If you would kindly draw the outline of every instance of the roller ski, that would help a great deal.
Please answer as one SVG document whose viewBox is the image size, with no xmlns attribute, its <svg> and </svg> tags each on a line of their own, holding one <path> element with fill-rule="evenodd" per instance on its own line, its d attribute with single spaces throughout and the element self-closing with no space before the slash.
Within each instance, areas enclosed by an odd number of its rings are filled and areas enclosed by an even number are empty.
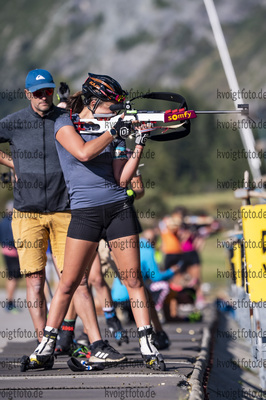
<svg viewBox="0 0 266 400">
<path fill-rule="evenodd" d="M 120 361 L 119 360 L 115 360 L 102 362 L 91 362 L 90 359 L 85 360 L 81 358 L 71 357 L 68 361 L 67 363 L 69 368 L 74 372 L 90 371 L 97 370 L 101 370 L 109 368 L 119 367 L 122 369 L 124 369 L 128 367 L 131 368 L 134 364 L 134 366 L 143 367 L 143 360 L 141 359 L 124 359 Z"/>
<path fill-rule="evenodd" d="M 54 352 L 57 334 L 53 329 L 50 331 L 44 330 L 44 335 L 41 342 L 30 356 L 23 356 L 20 361 L 21 365 L 20 370 L 25 373 L 27 370 L 40 369 L 51 369 L 54 364 Z"/>
<path fill-rule="evenodd" d="M 111 346 L 110 346 L 108 341 L 99 340 L 99 341 L 92 343 L 90 347 L 90 357 L 85 356 L 87 360 L 82 359 L 83 357 L 78 356 L 74 351 L 73 355 L 68 362 L 68 365 L 71 370 L 75 372 L 82 371 L 86 371 L 99 370 L 103 369 L 107 367 L 112 367 L 127 361 L 127 357 L 120 353 Z"/>
<path fill-rule="evenodd" d="M 138 334 L 141 354 L 143 359 L 144 365 L 148 368 L 156 370 L 165 371 L 166 369 L 165 363 L 163 357 L 158 351 L 153 342 L 153 337 L 152 339 L 153 331 L 152 327 L 148 327 L 143 329 L 138 328 Z"/>
<path fill-rule="evenodd" d="M 54 364 L 54 356 L 42 356 L 34 355 L 36 356 L 31 355 L 30 357 L 25 355 L 21 358 L 20 363 L 20 371 L 22 372 L 26 372 L 27 370 L 34 369 L 42 369 L 40 368 L 47 370 L 52 368 Z"/>
<path fill-rule="evenodd" d="M 111 337 L 114 337 L 117 342 L 118 345 L 121 346 L 123 342 L 124 343 L 128 344 L 129 343 L 129 339 L 127 333 L 128 332 L 124 329 L 123 328 L 121 323 L 117 316 L 112 316 L 114 317 L 108 318 L 106 319 L 108 328 L 111 334 Z"/>
<path fill-rule="evenodd" d="M 68 361 L 67 363 L 69 368 L 74 372 L 90 371 L 97 370 L 103 370 L 104 368 L 104 364 L 102 363 L 90 363 L 89 361 L 85 360 L 81 360 L 74 357 L 71 357 Z"/>
</svg>

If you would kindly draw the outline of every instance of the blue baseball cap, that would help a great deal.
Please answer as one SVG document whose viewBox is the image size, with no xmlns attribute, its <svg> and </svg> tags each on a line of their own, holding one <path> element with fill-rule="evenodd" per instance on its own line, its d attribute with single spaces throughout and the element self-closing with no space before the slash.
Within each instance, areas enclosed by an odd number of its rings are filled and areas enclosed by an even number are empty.
<svg viewBox="0 0 266 400">
<path fill-rule="evenodd" d="M 46 70 L 42 69 L 34 69 L 36 70 L 31 70 L 28 74 L 26 78 L 25 84 L 25 88 L 31 92 L 33 92 L 43 88 L 55 88 L 56 86 L 53 80 L 53 78 L 51 74 Z"/>
</svg>

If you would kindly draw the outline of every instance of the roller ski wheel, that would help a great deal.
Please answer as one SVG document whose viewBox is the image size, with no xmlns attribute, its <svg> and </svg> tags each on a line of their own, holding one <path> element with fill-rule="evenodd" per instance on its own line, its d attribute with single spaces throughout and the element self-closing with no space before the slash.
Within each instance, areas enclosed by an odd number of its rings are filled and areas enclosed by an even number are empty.
<svg viewBox="0 0 266 400">
<path fill-rule="evenodd" d="M 26 372 L 27 370 L 34 369 L 39 369 L 43 368 L 45 370 L 52 369 L 52 368 L 54 364 L 54 357 L 53 355 L 47 356 L 35 356 L 34 358 L 30 358 L 30 357 L 25 355 L 21 358 L 20 363 L 21 363 L 20 370 L 22 372 Z"/>
<path fill-rule="evenodd" d="M 21 358 L 20 362 L 21 366 L 20 364 L 20 370 L 21 372 L 25 372 L 29 369 L 30 359 L 28 356 L 25 355 Z"/>
<path fill-rule="evenodd" d="M 162 355 L 159 353 L 155 356 L 143 356 L 144 360 L 144 364 L 147 368 L 159 371 L 164 371 L 166 370 L 166 366 Z"/>
</svg>

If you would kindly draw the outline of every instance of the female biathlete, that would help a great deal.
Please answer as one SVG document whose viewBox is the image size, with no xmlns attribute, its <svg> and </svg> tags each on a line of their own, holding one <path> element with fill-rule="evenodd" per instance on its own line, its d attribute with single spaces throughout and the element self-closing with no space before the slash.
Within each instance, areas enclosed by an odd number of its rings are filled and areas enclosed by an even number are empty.
<svg viewBox="0 0 266 400">
<path fill-rule="evenodd" d="M 132 305 L 132 310 L 137 327 L 140 349 L 144 362 L 148 368 L 165 369 L 164 361 L 152 341 L 152 330 L 149 312 L 149 302 L 147 298 L 140 270 L 139 234 L 139 226 L 131 199 L 127 194 L 127 187 L 137 169 L 148 134 L 136 129 L 135 148 L 131 157 L 127 159 L 125 141 L 119 135 L 124 129 L 124 123 L 121 117 L 112 129 L 99 133 L 93 133 L 93 124 L 86 124 L 85 128 L 90 130 L 89 134 L 82 134 L 78 123 L 80 119 L 93 119 L 95 114 L 110 114 L 110 106 L 124 100 L 126 94 L 117 81 L 106 75 L 97 75 L 89 73 L 89 77 L 82 86 L 82 91 L 75 95 L 75 108 L 79 113 L 72 116 L 72 121 L 66 114 L 55 121 L 55 139 L 61 165 L 69 192 L 72 216 L 66 242 L 64 267 L 61 279 L 50 308 L 47 324 L 42 341 L 30 357 L 31 368 L 51 365 L 54 351 L 56 336 L 72 297 L 86 270 L 89 271 L 100 239 L 105 235 L 117 262 L 119 271 L 125 278 L 124 283 L 127 288 Z M 91 344 L 90 363 L 109 361 L 115 361 L 115 350 L 111 351 L 109 346 L 107 352 L 102 340 L 97 340 Z M 122 360 L 120 353 L 116 360 Z"/>
</svg>

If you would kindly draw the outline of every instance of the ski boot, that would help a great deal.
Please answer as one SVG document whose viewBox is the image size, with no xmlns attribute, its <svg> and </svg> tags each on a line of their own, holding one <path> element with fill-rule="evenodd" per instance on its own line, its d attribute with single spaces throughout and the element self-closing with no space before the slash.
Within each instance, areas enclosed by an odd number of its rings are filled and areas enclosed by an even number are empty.
<svg viewBox="0 0 266 400">
<path fill-rule="evenodd" d="M 21 365 L 20 372 L 24 372 L 30 369 L 38 369 L 42 368 L 47 369 L 52 369 L 54 362 L 54 354 L 53 356 L 56 340 L 57 334 L 50 331 L 44 330 L 44 335 L 41 342 L 30 356 L 23 356 L 20 361 Z"/>
<path fill-rule="evenodd" d="M 114 316 L 110 318 L 107 318 L 106 320 L 108 328 L 111 333 L 112 337 L 114 337 L 116 340 L 119 346 L 121 346 L 122 343 L 129 343 L 129 339 L 127 335 L 127 333 L 125 329 L 124 330 L 120 321 L 117 317 L 118 316 Z"/>
<path fill-rule="evenodd" d="M 152 338 L 153 331 L 152 327 L 148 327 L 141 330 L 138 327 L 138 334 L 141 354 L 144 361 L 144 365 L 148 368 L 152 368 L 151 369 L 164 371 L 166 368 L 163 357 L 158 351 L 156 347 L 154 346 Z"/>
<path fill-rule="evenodd" d="M 63 355 L 71 355 L 75 349 L 76 347 L 74 341 L 74 329 L 70 331 L 69 330 L 65 330 L 63 326 L 59 331 L 58 334 L 56 342 L 55 350 L 55 354 L 56 356 Z"/>
<path fill-rule="evenodd" d="M 160 331 L 158 332 L 153 332 L 152 335 L 152 339 L 153 343 L 158 350 L 168 349 L 171 343 L 168 336 L 165 331 Z"/>
</svg>

